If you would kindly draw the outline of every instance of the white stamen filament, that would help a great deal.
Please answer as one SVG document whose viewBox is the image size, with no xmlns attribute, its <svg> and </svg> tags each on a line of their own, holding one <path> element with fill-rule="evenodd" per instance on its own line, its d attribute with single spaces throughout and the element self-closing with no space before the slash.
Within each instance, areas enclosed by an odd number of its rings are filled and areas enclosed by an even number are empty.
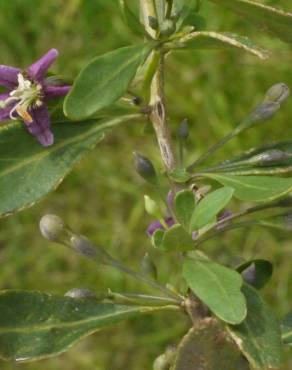
<svg viewBox="0 0 292 370">
<path fill-rule="evenodd" d="M 20 72 L 17 77 L 18 77 L 18 87 L 14 90 L 9 93 L 9 97 L 5 100 L 1 102 L 0 108 L 4 108 L 12 103 L 17 102 L 11 110 L 9 115 L 12 120 L 17 120 L 18 116 L 15 116 L 15 112 L 27 123 L 32 123 L 33 119 L 28 111 L 31 107 L 40 107 L 42 104 L 41 98 L 42 96 L 42 85 L 33 83 L 29 80 L 24 78 L 24 77 Z"/>
</svg>

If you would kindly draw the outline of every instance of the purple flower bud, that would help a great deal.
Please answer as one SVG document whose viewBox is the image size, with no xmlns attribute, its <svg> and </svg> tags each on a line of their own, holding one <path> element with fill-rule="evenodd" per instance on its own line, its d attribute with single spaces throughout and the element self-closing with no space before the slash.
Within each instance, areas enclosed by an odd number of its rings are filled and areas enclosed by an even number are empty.
<svg viewBox="0 0 292 370">
<path fill-rule="evenodd" d="M 160 229 L 163 230 L 165 229 L 163 225 L 157 220 L 153 222 L 148 226 L 147 231 L 148 236 L 152 236 L 156 230 Z M 175 223 L 172 217 L 169 217 L 165 219 L 165 222 L 169 228 L 170 227 L 173 226 Z"/>
<path fill-rule="evenodd" d="M 177 135 L 179 139 L 183 140 L 187 140 L 189 136 L 189 126 L 188 119 L 184 119 L 180 124 L 177 130 Z"/>
<path fill-rule="evenodd" d="M 266 101 L 270 101 L 278 103 L 281 105 L 283 103 L 287 100 L 290 94 L 290 90 L 288 86 L 286 84 L 282 83 L 278 83 L 274 85 L 267 91 L 265 98 Z"/>
<path fill-rule="evenodd" d="M 147 181 L 150 182 L 156 181 L 156 172 L 152 163 L 149 159 L 136 152 L 134 152 L 134 165 L 137 172 L 137 173 Z"/>
<path fill-rule="evenodd" d="M 173 209 L 174 205 L 174 200 L 176 193 L 174 191 L 170 190 L 168 193 L 167 198 L 167 203 L 170 209 Z"/>
</svg>

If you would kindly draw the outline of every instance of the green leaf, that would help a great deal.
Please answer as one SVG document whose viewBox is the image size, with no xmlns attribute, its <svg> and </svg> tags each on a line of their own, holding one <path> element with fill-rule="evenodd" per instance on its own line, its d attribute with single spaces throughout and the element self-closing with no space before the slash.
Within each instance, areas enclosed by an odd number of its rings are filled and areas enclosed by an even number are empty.
<svg viewBox="0 0 292 370">
<path fill-rule="evenodd" d="M 174 204 L 175 202 L 175 213 L 177 217 L 178 220 L 186 230 L 189 230 L 189 226 L 192 214 L 193 214 L 195 207 L 195 200 L 193 191 L 189 190 L 182 190 L 176 194 Z"/>
<path fill-rule="evenodd" d="M 86 336 L 91 334 L 107 326 L 112 325 L 120 321 L 146 313 L 151 313 L 159 310 L 171 309 L 173 306 L 151 307 L 118 305 L 109 303 L 101 303 L 92 299 L 76 299 L 37 292 L 19 291 L 5 291 L 0 293 L 0 357 L 5 360 L 26 361 L 40 359 L 46 357 L 57 355 L 65 351 L 75 343 Z"/>
<path fill-rule="evenodd" d="M 178 40 L 173 43 L 173 47 L 179 49 L 220 49 L 239 49 L 250 53 L 262 59 L 268 59 L 268 52 L 262 49 L 253 43 L 246 37 L 236 35 L 228 33 L 222 33 L 202 31 L 200 32 L 194 32 L 182 37 Z"/>
<path fill-rule="evenodd" d="M 268 261 L 261 259 L 255 259 L 246 262 L 237 267 L 236 270 L 243 275 L 244 280 L 248 283 L 253 286 L 257 289 L 262 289 L 267 283 L 271 279 L 273 272 L 273 265 Z"/>
<path fill-rule="evenodd" d="M 177 224 L 176 224 L 166 231 L 165 231 L 162 242 L 160 246 L 160 250 L 161 249 L 168 252 L 175 252 L 180 251 L 180 252 L 192 250 L 194 249 L 194 242 L 190 235 L 184 229 L 181 225 Z"/>
<path fill-rule="evenodd" d="M 185 170 L 187 169 L 182 168 L 178 168 L 174 170 L 169 174 L 169 176 L 174 182 L 179 183 L 184 183 L 191 179 L 191 175 Z"/>
<path fill-rule="evenodd" d="M 279 38 L 283 41 L 290 43 L 292 42 L 292 14 L 283 11 L 261 3 L 248 0 L 210 0 L 218 4 L 226 7 L 244 17 L 248 21 L 259 27 L 260 29 L 270 33 L 275 36 Z"/>
<path fill-rule="evenodd" d="M 278 198 L 282 197 L 288 193 L 292 190 L 292 178 L 269 177 L 267 176 L 242 176 L 228 175 L 211 173 L 204 176 L 209 177 L 217 181 L 225 186 L 231 187 L 235 190 L 234 195 L 237 198 L 243 201 L 265 202 L 274 200 Z"/>
<path fill-rule="evenodd" d="M 248 313 L 246 319 L 240 325 L 234 326 L 228 326 L 231 335 L 244 355 L 248 360 L 254 369 L 264 370 L 273 369 L 277 369 L 281 367 L 282 361 L 282 348 L 280 330 L 280 326 L 271 309 L 265 304 L 256 290 L 248 285 L 244 285 L 243 291 L 247 301 L 247 309 Z"/>
<path fill-rule="evenodd" d="M 91 61 L 80 73 L 76 79 L 70 92 L 66 97 L 64 105 L 65 114 L 72 119 L 77 120 L 83 119 L 92 116 L 93 114 L 110 105 L 120 98 L 126 91 L 131 81 L 134 77 L 141 62 L 142 64 L 156 44 L 152 42 L 121 48 L 100 56 Z"/>
<path fill-rule="evenodd" d="M 192 290 L 209 308 L 217 317 L 226 322 L 234 324 L 242 322 L 247 315 L 245 299 L 241 291 L 241 289 L 243 282 L 241 275 L 239 273 L 224 266 L 216 263 L 197 253 L 193 253 L 192 258 L 186 258 L 183 268 L 183 276 Z"/>
<path fill-rule="evenodd" d="M 238 348 L 230 337 L 230 336 L 217 320 L 208 318 L 209 319 L 202 320 L 195 324 L 193 328 L 184 336 L 178 347 L 174 366 L 173 366 L 172 370 L 196 370 L 200 369 L 209 370 L 250 370 L 248 363 L 243 357 Z"/>
<path fill-rule="evenodd" d="M 120 7 L 125 24 L 136 34 L 139 35 L 143 35 L 145 34 L 144 29 L 142 25 L 132 10 L 129 6 L 127 0 L 119 0 Z"/>
<path fill-rule="evenodd" d="M 65 122 L 54 125 L 53 129 L 55 136 L 55 144 L 47 148 L 43 148 L 40 144 L 36 142 L 35 138 L 28 134 L 23 126 L 23 123 L 17 122 L 9 124 L 0 128 L 1 151 L 0 162 L 0 216 L 6 215 L 32 205 L 58 186 L 62 180 L 90 149 L 94 148 L 97 143 L 103 138 L 103 133 L 107 130 L 125 121 L 133 119 L 139 119 L 140 115 L 129 115 L 127 116 L 105 120 L 99 120 L 75 123 Z"/>
<path fill-rule="evenodd" d="M 292 313 L 289 313 L 283 320 L 281 324 L 282 338 L 283 343 L 287 345 L 292 346 Z"/>
<path fill-rule="evenodd" d="M 216 215 L 228 204 L 232 197 L 234 192 L 232 188 L 228 187 L 224 187 L 206 195 L 206 197 L 201 200 L 198 204 L 193 213 L 191 220 L 191 230 L 196 230 L 201 228 L 206 225 L 213 220 Z"/>
<path fill-rule="evenodd" d="M 157 229 L 153 234 L 151 238 L 152 245 L 156 248 L 160 248 L 162 244 L 163 239 L 165 231 L 161 229 Z"/>
</svg>

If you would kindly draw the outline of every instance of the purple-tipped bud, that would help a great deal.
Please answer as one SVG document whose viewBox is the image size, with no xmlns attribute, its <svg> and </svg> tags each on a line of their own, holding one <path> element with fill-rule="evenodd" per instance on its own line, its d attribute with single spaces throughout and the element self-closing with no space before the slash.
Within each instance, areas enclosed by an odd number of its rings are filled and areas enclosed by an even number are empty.
<svg viewBox="0 0 292 370">
<path fill-rule="evenodd" d="M 158 30 L 159 26 L 158 20 L 154 17 L 150 16 L 148 16 L 148 23 L 150 27 L 154 30 Z"/>
<path fill-rule="evenodd" d="M 152 183 L 156 181 L 156 172 L 154 167 L 152 163 L 149 159 L 142 155 L 136 152 L 134 152 L 134 165 L 137 172 L 137 173 L 147 181 Z"/>
<path fill-rule="evenodd" d="M 273 150 L 266 151 L 252 157 L 248 160 L 248 163 L 251 164 L 259 166 L 268 166 L 277 164 L 292 157 L 292 154 L 277 149 L 273 149 Z"/>
<path fill-rule="evenodd" d="M 180 124 L 177 130 L 177 135 L 179 139 L 183 140 L 187 140 L 189 136 L 189 126 L 188 119 L 184 119 Z"/>
<path fill-rule="evenodd" d="M 43 216 L 40 221 L 39 226 L 41 233 L 43 237 L 51 241 L 59 242 L 63 242 L 63 240 L 67 238 L 68 234 L 68 230 L 62 219 L 59 216 L 51 214 L 50 214 Z"/>
<path fill-rule="evenodd" d="M 82 236 L 78 235 L 73 235 L 70 240 L 70 243 L 74 250 L 78 253 L 88 258 L 93 258 L 97 255 L 97 251 L 96 249 L 90 241 L 86 238 Z"/>
<path fill-rule="evenodd" d="M 278 102 L 268 101 L 266 101 L 257 106 L 250 116 L 250 122 L 255 124 L 264 122 L 270 119 L 277 113 L 281 106 Z"/>
<path fill-rule="evenodd" d="M 278 103 L 281 105 L 283 103 L 287 100 L 290 94 L 290 90 L 288 86 L 286 84 L 282 83 L 278 83 L 274 85 L 267 91 L 265 98 L 265 101 L 268 101 Z"/>
<path fill-rule="evenodd" d="M 256 268 L 255 263 L 252 263 L 249 267 L 245 269 L 242 273 L 243 280 L 247 283 L 251 285 L 254 285 L 256 280 Z"/>
</svg>

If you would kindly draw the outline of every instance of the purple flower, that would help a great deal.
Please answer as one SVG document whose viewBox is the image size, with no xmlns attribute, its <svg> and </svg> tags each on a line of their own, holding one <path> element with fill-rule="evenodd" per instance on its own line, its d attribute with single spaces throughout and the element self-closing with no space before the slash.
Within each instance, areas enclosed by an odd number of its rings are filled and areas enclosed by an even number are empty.
<svg viewBox="0 0 292 370">
<path fill-rule="evenodd" d="M 148 226 L 147 231 L 148 236 L 152 236 L 156 230 L 160 229 L 163 230 L 165 229 L 163 225 L 162 225 L 160 221 L 156 220 L 157 221 L 154 221 Z M 165 219 L 166 226 L 167 225 L 169 227 L 173 226 L 175 223 L 172 217 L 169 217 Z"/>
<path fill-rule="evenodd" d="M 45 104 L 48 99 L 66 95 L 71 86 L 58 86 L 51 84 L 45 78 L 46 72 L 58 56 L 58 51 L 55 49 L 51 49 L 41 58 L 25 70 L 4 65 L 0 65 L 0 85 L 6 88 L 7 92 L 0 94 L 0 121 L 4 121 L 8 119 L 16 120 L 20 118 L 22 119 L 28 131 L 44 146 L 52 145 L 54 141 L 54 137 L 50 127 L 50 118 Z"/>
</svg>

